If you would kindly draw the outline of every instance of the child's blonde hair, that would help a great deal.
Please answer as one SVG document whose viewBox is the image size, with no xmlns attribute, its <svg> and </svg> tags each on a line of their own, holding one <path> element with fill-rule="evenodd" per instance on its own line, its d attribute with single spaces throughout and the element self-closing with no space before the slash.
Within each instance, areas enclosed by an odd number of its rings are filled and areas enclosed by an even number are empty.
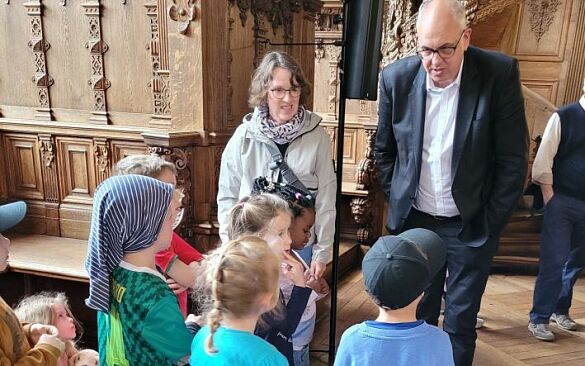
<svg viewBox="0 0 585 366">
<path fill-rule="evenodd" d="M 222 318 L 226 315 L 236 318 L 251 315 L 258 310 L 260 296 L 272 292 L 275 302 L 279 296 L 279 284 L 280 260 L 264 240 L 255 236 L 247 236 L 231 241 L 214 251 L 208 258 L 208 263 L 206 272 L 207 282 L 210 287 L 212 304 L 211 309 L 207 316 L 210 333 L 205 344 L 206 353 L 214 353 L 218 352 L 214 345 L 213 337 L 221 322 Z"/>
<path fill-rule="evenodd" d="M 44 291 L 37 294 L 26 297 L 20 301 L 15 309 L 15 312 L 20 321 L 24 322 L 54 325 L 56 324 L 56 317 L 57 315 L 54 309 L 54 305 L 61 304 L 64 308 L 67 314 L 73 321 L 76 328 L 77 338 L 80 338 L 82 333 L 82 329 L 80 324 L 74 316 L 71 311 L 67 296 L 61 292 L 54 292 Z"/>
<path fill-rule="evenodd" d="M 243 235 L 254 235 L 261 236 L 268 227 L 273 219 L 277 217 L 282 211 L 292 216 L 288 203 L 281 198 L 273 194 L 257 194 L 249 197 L 245 197 L 229 211 L 227 232 L 230 240 L 237 238 Z"/>
</svg>

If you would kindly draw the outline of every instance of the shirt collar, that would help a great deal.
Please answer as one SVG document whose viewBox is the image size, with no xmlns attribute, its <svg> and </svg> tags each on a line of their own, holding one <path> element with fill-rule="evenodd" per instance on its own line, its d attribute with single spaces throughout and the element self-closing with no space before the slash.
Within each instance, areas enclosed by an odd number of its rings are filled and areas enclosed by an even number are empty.
<svg viewBox="0 0 585 366">
<path fill-rule="evenodd" d="M 452 86 L 459 87 L 460 85 L 464 60 L 462 58 L 462 60 L 458 74 L 455 80 L 450 84 L 444 88 L 436 87 L 433 81 L 430 77 L 428 73 L 426 73 L 426 89 L 428 93 L 430 91 L 439 92 L 449 88 L 454 87 Z"/>
<path fill-rule="evenodd" d="M 582 108 L 585 110 L 585 94 L 580 98 L 579 102 Z"/>
<path fill-rule="evenodd" d="M 158 277 L 164 281 L 166 281 L 165 277 L 157 271 L 147 267 L 139 267 L 132 264 L 128 262 L 122 260 L 119 265 L 120 267 L 130 271 L 137 272 L 148 273 L 152 275 L 154 275 Z"/>
</svg>

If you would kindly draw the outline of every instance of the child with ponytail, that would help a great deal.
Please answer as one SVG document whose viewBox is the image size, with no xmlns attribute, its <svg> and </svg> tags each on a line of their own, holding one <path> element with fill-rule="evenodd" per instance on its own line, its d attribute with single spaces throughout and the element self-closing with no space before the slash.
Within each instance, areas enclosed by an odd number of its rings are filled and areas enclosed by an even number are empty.
<svg viewBox="0 0 585 366">
<path fill-rule="evenodd" d="M 206 278 L 210 293 L 211 305 L 207 317 L 208 324 L 199 331 L 192 342 L 190 365 L 227 365 L 250 366 L 254 365 L 271 366 L 287 366 L 287 360 L 270 344 L 253 334 L 260 315 L 273 309 L 278 302 L 279 294 L 278 282 L 280 270 L 280 259 L 264 241 L 258 237 L 246 236 L 229 242 L 210 254 L 206 270 Z"/>
<path fill-rule="evenodd" d="M 282 291 L 280 291 L 279 302 L 275 310 L 263 315 L 255 333 L 275 346 L 287 359 L 290 366 L 294 365 L 292 336 L 302 317 L 312 292 L 311 288 L 307 284 L 306 270 L 301 262 L 297 260 L 291 250 L 291 240 L 289 229 L 292 218 L 292 213 L 287 202 L 274 194 L 256 194 L 241 200 L 230 212 L 228 222 L 228 235 L 230 239 L 248 235 L 253 235 L 264 239 L 281 260 L 280 290 L 282 290 L 284 284 L 290 284 L 289 291 L 286 297 Z"/>
</svg>

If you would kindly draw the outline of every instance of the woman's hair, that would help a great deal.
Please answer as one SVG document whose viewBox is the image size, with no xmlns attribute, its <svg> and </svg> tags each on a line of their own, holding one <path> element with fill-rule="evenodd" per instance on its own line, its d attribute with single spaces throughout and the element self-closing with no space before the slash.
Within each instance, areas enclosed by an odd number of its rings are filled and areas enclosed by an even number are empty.
<svg viewBox="0 0 585 366">
<path fill-rule="evenodd" d="M 273 293 L 274 298 L 278 299 L 279 289 L 280 260 L 264 240 L 255 236 L 246 236 L 231 241 L 217 249 L 208 256 L 208 262 L 206 270 L 206 281 L 210 289 L 210 294 L 212 302 L 211 309 L 207 315 L 207 321 L 210 329 L 210 333 L 205 344 L 206 353 L 214 353 L 218 352 L 214 345 L 213 338 L 224 316 L 239 318 L 255 314 L 258 311 L 260 296 Z"/>
<path fill-rule="evenodd" d="M 282 68 L 290 71 L 292 75 L 290 80 L 291 86 L 297 86 L 301 87 L 300 105 L 304 105 L 311 92 L 311 85 L 304 75 L 300 66 L 294 58 L 283 52 L 274 51 L 265 55 L 260 64 L 254 72 L 249 90 L 249 97 L 248 102 L 250 107 L 254 108 L 266 103 L 268 90 L 272 78 L 272 74 L 275 68 Z"/>
<path fill-rule="evenodd" d="M 134 174 L 148 176 L 153 178 L 157 178 L 162 173 L 165 168 L 169 170 L 174 174 L 178 173 L 173 163 L 167 161 L 160 157 L 152 155 L 130 155 L 117 162 L 114 169 L 114 175 L 119 175 Z"/>
<path fill-rule="evenodd" d="M 288 203 L 291 210 L 295 218 L 301 215 L 304 209 L 315 209 L 315 197 L 308 191 L 299 188 L 289 184 L 269 181 L 266 177 L 259 177 L 254 180 L 252 192 L 254 194 L 258 194 L 267 193 L 277 195 Z"/>
<path fill-rule="evenodd" d="M 71 311 L 68 299 L 64 293 L 60 292 L 52 292 L 44 291 L 37 294 L 26 297 L 22 299 L 14 310 L 20 321 L 25 322 L 52 325 L 56 325 L 56 314 L 53 306 L 60 303 L 64 308 L 68 316 L 73 319 L 75 325 L 78 338 L 81 338 L 82 332 L 82 328 L 80 324 L 74 316 Z"/>
<path fill-rule="evenodd" d="M 228 218 L 228 226 L 227 230 L 229 239 L 232 240 L 244 235 L 253 235 L 262 236 L 264 231 L 267 229 L 273 219 L 277 217 L 282 212 L 291 214 L 288 203 L 281 198 L 273 194 L 259 194 L 244 198 L 229 211 Z"/>
</svg>

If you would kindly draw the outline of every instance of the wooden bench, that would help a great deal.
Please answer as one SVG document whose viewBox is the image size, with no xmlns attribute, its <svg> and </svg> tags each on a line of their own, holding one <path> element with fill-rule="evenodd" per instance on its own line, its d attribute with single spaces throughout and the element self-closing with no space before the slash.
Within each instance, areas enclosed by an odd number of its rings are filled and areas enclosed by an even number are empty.
<svg viewBox="0 0 585 366">
<path fill-rule="evenodd" d="M 11 241 L 11 245 L 8 263 L 10 271 L 15 272 L 43 277 L 47 277 L 79 282 L 89 283 L 87 272 L 84 267 L 84 263 L 87 253 L 87 241 L 75 239 L 60 237 L 41 235 L 16 235 L 8 235 Z"/>
</svg>

